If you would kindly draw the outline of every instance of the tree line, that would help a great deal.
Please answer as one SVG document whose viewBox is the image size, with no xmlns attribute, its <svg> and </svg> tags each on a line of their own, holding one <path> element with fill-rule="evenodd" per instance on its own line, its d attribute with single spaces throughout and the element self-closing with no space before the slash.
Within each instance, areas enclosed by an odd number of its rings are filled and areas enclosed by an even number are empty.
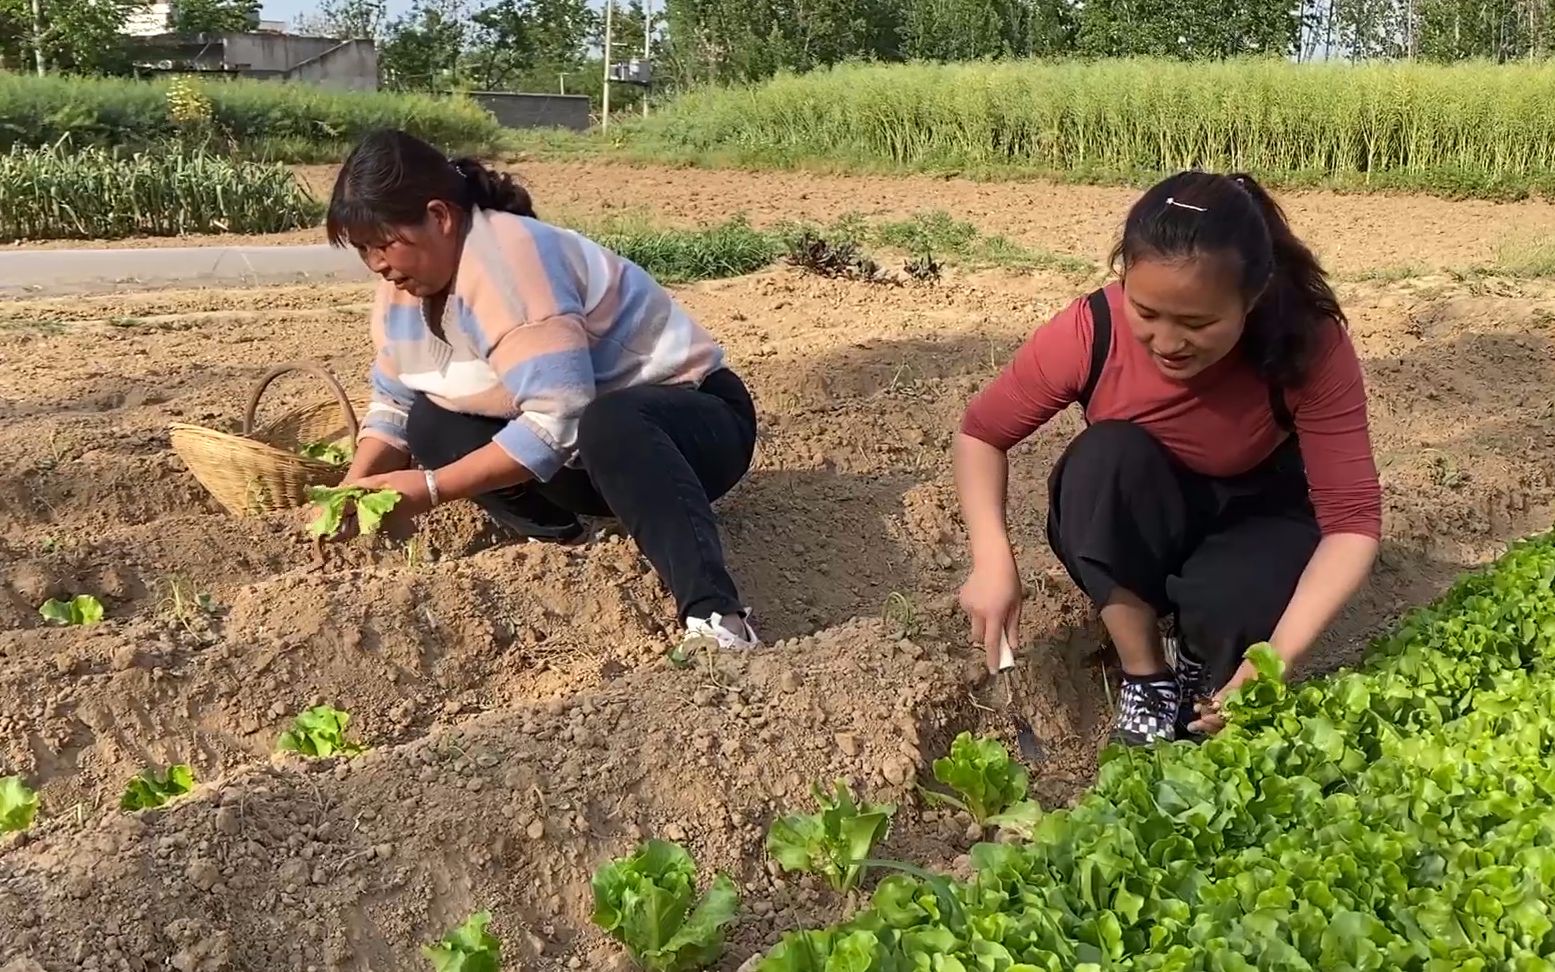
<svg viewBox="0 0 1555 972">
<path fill-rule="evenodd" d="M 754 81 L 782 71 L 805 71 L 850 60 L 945 61 L 1039 57 L 1160 56 L 1199 60 L 1262 54 L 1307 59 L 1538 59 L 1555 52 L 1555 0 L 665 0 L 651 11 L 652 56 L 657 86 L 673 88 L 709 82 Z M 385 0 L 328 0 L 294 28 L 297 32 L 377 41 L 384 86 L 401 90 L 563 90 L 597 96 L 601 86 L 604 17 L 588 0 L 418 0 L 402 15 L 389 17 Z M 118 32 L 145 0 L 0 0 L 0 68 L 114 74 L 128 69 L 127 43 Z M 243 29 L 258 15 L 255 0 L 180 0 L 174 7 L 174 29 L 183 32 Z M 616 61 L 642 56 L 646 16 L 642 0 L 626 0 L 613 6 L 612 43 Z"/>
</svg>

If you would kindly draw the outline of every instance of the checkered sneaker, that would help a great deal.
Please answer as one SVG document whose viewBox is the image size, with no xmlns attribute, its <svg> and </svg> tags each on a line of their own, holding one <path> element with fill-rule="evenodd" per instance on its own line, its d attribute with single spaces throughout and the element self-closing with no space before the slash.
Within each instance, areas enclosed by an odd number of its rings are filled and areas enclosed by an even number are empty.
<svg viewBox="0 0 1555 972">
<path fill-rule="evenodd" d="M 1125 675 L 1121 691 L 1117 725 L 1113 738 L 1127 745 L 1146 745 L 1159 741 L 1170 741 L 1176 738 L 1175 727 L 1178 715 L 1180 697 L 1176 677 L 1170 673 L 1156 676 L 1140 677 Z"/>
<path fill-rule="evenodd" d="M 1196 738 L 1199 734 L 1190 732 L 1187 727 L 1199 718 L 1195 706 L 1199 699 L 1210 692 L 1206 682 L 1207 668 L 1187 644 L 1174 624 L 1171 631 L 1163 641 L 1167 656 L 1176 676 L 1179 702 L 1176 720 L 1176 738 Z"/>
</svg>

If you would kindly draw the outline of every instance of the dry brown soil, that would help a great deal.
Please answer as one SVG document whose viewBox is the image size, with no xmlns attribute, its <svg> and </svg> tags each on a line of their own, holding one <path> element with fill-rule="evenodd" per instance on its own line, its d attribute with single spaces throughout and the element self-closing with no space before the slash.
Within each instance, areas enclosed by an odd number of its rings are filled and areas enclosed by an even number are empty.
<svg viewBox="0 0 1555 972">
<path fill-rule="evenodd" d="M 319 569 L 292 516 L 236 520 L 219 511 L 167 446 L 171 420 L 233 428 L 249 384 L 271 363 L 316 356 L 361 391 L 368 291 L 359 285 L 138 293 L 0 302 L 0 698 L 0 776 L 19 772 L 42 790 L 43 810 L 33 832 L 0 840 L 0 970 L 380 970 L 424 968 L 416 948 L 479 908 L 490 909 L 516 969 L 611 969 L 618 951 L 589 926 L 591 870 L 648 834 L 683 840 L 705 870 L 730 872 L 746 898 L 723 968 L 731 969 L 796 925 L 838 918 L 851 906 L 812 882 L 772 873 L 761 847 L 772 816 L 806 806 L 809 784 L 838 777 L 903 806 L 885 855 L 950 868 L 972 843 L 965 823 L 922 806 L 911 785 L 959 728 L 1007 730 L 1002 690 L 987 684 L 952 606 L 965 565 L 946 450 L 962 405 L 1030 329 L 1089 283 L 1053 274 L 952 273 L 936 286 L 824 281 L 781 269 L 681 289 L 682 300 L 725 341 L 764 418 L 756 469 L 721 509 L 731 560 L 772 647 L 675 670 L 663 658 L 673 612 L 633 545 L 608 531 L 582 549 L 516 544 L 493 535 L 469 509 L 441 510 L 417 544 L 359 541 Z M 1325 663 L 1352 656 L 1360 638 L 1516 536 L 1550 526 L 1555 495 L 1555 436 L 1548 390 L 1555 378 L 1555 285 L 1436 274 L 1341 286 L 1372 389 L 1372 420 L 1387 496 L 1387 547 L 1375 581 L 1325 648 Z M 536 189 L 545 198 L 647 205 L 680 220 L 746 209 L 777 216 L 801 195 L 817 217 L 867 202 L 893 212 L 950 207 L 998 232 L 1040 221 L 1052 248 L 1098 253 L 1125 192 L 772 176 L 763 194 L 756 176 L 552 166 Z M 1107 717 L 1088 613 L 1042 543 L 1043 472 L 1076 424 L 1068 417 L 1016 453 L 1012 523 L 1030 593 L 1018 697 L 1045 744 L 1034 788 L 1048 806 L 1072 799 L 1090 772 Z M 1291 207 L 1340 265 L 1456 265 L 1489 256 L 1496 234 L 1550 225 L 1546 207 L 1483 207 L 1482 223 L 1425 221 L 1440 203 L 1306 196 Z M 372 752 L 351 762 L 307 763 L 270 754 L 292 713 L 319 701 L 347 709 Z M 127 815 L 115 809 L 124 782 L 145 765 L 190 761 L 202 784 L 170 809 Z M 88 592 L 104 600 L 109 619 L 87 630 L 44 627 L 35 610 L 44 598 Z M 320 391 L 301 378 L 281 384 L 267 410 L 315 400 Z M 891 593 L 904 594 L 916 618 L 882 620 Z M 197 592 L 213 596 L 215 615 L 180 606 Z M 931 194 L 935 186 L 961 194 L 960 208 Z"/>
</svg>

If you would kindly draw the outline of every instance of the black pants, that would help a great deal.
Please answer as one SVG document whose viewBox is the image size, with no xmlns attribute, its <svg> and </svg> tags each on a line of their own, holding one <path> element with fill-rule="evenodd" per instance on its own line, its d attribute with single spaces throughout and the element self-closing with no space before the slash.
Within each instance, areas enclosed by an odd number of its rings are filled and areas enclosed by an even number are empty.
<svg viewBox="0 0 1555 972">
<path fill-rule="evenodd" d="M 1206 667 L 1206 683 L 1212 692 L 1228 680 L 1248 647 L 1270 637 L 1319 541 L 1320 533 L 1310 501 L 1304 467 L 1293 437 L 1255 470 L 1237 477 L 1213 478 L 1189 471 L 1144 429 L 1128 422 L 1110 421 L 1091 425 L 1074 440 L 1051 474 L 1048 540 L 1073 579 L 1097 605 L 1104 605 L 1117 587 L 1129 591 L 1166 616 L 1175 615 L 1185 648 Z"/>
<path fill-rule="evenodd" d="M 657 386 L 634 387 L 604 394 L 588 405 L 581 417 L 577 445 L 582 468 L 565 467 L 547 483 L 533 482 L 484 494 L 475 500 L 498 522 L 522 536 L 556 540 L 574 539 L 583 532 L 577 514 L 617 517 L 673 594 L 682 619 L 740 612 L 744 608 L 725 562 L 712 502 L 727 493 L 750 469 L 756 438 L 756 416 L 751 397 L 739 377 L 727 369 L 710 374 L 698 388 Z M 409 415 L 407 438 L 413 458 L 426 469 L 447 465 L 490 443 L 505 421 L 449 411 L 418 394 Z"/>
</svg>

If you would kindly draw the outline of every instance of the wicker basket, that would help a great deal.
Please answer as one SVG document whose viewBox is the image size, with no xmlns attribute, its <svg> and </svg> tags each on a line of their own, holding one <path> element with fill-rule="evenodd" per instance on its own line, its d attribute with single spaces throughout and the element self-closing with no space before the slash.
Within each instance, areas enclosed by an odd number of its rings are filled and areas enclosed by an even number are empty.
<svg viewBox="0 0 1555 972">
<path fill-rule="evenodd" d="M 359 424 L 351 401 L 337 380 L 321 364 L 306 362 L 277 366 L 255 384 L 245 411 L 241 436 L 193 425 L 177 424 L 170 425 L 171 445 L 196 478 L 227 510 L 237 515 L 252 515 L 305 506 L 307 487 L 338 484 L 346 471 L 341 467 L 300 455 L 300 447 L 317 442 L 355 442 Z M 307 372 L 323 380 L 336 399 L 293 410 L 255 431 L 254 420 L 261 397 L 276 378 L 295 371 Z"/>
</svg>

